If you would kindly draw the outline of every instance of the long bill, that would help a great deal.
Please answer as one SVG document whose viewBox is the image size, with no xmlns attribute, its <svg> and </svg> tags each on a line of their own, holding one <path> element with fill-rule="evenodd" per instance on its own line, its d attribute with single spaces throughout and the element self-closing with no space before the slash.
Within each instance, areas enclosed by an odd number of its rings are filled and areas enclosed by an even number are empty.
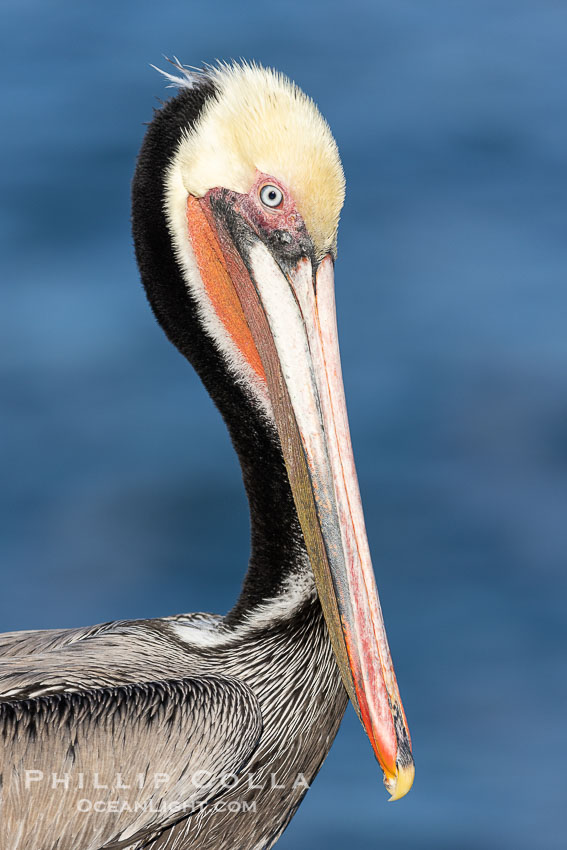
<svg viewBox="0 0 567 850">
<path fill-rule="evenodd" d="M 334 294 L 334 265 L 329 255 L 314 269 L 311 260 L 304 256 L 287 272 L 253 230 L 230 226 L 207 199 L 189 198 L 187 212 L 189 233 L 202 280 L 212 299 L 222 277 L 224 304 L 218 311 L 226 310 L 226 287 L 232 287 L 235 298 L 225 323 L 229 332 L 244 321 L 249 337 L 241 329 L 236 342 L 251 360 L 250 349 L 259 357 L 261 375 L 273 415 L 329 635 L 346 690 L 369 737 L 384 774 L 384 781 L 393 801 L 407 794 L 413 782 L 414 770 L 410 738 L 391 659 L 370 556 L 348 424 L 339 353 Z"/>
</svg>

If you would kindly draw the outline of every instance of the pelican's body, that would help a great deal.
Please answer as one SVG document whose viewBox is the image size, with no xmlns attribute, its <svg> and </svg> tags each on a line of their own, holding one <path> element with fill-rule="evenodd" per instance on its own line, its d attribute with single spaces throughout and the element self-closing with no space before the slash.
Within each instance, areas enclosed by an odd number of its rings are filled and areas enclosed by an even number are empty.
<svg viewBox="0 0 567 850">
<path fill-rule="evenodd" d="M 313 104 L 287 80 L 261 68 L 234 65 L 194 75 L 179 67 L 181 93 L 154 116 L 140 154 L 133 188 L 133 219 L 137 258 L 150 303 L 169 338 L 194 365 L 224 417 L 240 460 L 251 509 L 252 553 L 241 597 L 228 616 L 186 615 L 147 621 L 126 621 L 77 630 L 11 633 L 0 637 L 0 846 L 5 850 L 93 850 L 108 848 L 188 850 L 257 850 L 270 847 L 285 828 L 329 750 L 350 696 L 368 733 L 394 799 L 406 793 L 414 776 L 409 737 L 393 672 L 369 559 L 348 433 L 334 323 L 333 267 L 338 219 L 344 192 L 341 166 L 330 131 Z"/>
<path fill-rule="evenodd" d="M 65 756 L 75 732 L 54 717 L 56 750 L 38 754 L 37 741 L 23 747 L 22 795 L 6 806 L 1 823 L 0 844 L 1 848 L 96 850 L 131 826 L 136 803 L 146 808 L 136 815 L 142 840 L 117 845 L 131 848 L 153 847 L 214 849 L 270 847 L 288 823 L 330 748 L 348 701 L 326 632 L 320 606 L 313 596 L 286 615 L 259 619 L 257 625 L 224 627 L 221 619 L 197 615 L 161 620 L 120 622 L 94 628 L 7 636 L 0 669 L 7 674 L 2 688 L 26 696 L 33 680 L 33 694 L 60 694 L 65 689 L 105 688 L 100 716 L 90 705 L 82 755 L 75 759 Z M 109 747 L 112 741 L 105 715 L 120 705 L 128 710 L 139 701 L 144 706 L 161 704 L 180 717 L 172 738 L 166 720 L 149 733 L 131 728 L 136 747 L 125 749 L 114 744 L 102 767 L 96 756 L 96 735 Z M 207 688 L 197 747 L 188 752 L 179 730 L 186 729 L 189 739 L 195 728 L 194 700 L 203 686 Z M 22 797 L 30 807 L 22 844 L 16 841 Z M 12 730 L 18 703 L 3 703 L 4 725 Z M 198 783 L 209 777 L 199 771 L 213 771 L 213 787 L 193 788 L 191 775 Z M 220 765 L 207 755 L 219 740 L 223 743 Z M 60 701 L 73 697 L 51 697 L 57 719 L 61 713 Z M 183 814 L 191 815 L 162 832 L 158 826 L 178 819 Z M 34 844 L 38 831 L 38 812 L 42 812 L 41 844 Z M 82 844 L 79 830 L 96 819 Z M 66 817 L 57 817 L 62 798 L 66 798 Z M 151 684 L 144 690 L 143 683 L 170 682 L 168 690 Z M 102 810 L 95 816 L 91 810 L 96 800 Z M 137 693 L 116 686 L 132 683 Z M 124 811 L 110 810 L 117 800 Z M 25 738 L 25 719 L 18 724 Z M 234 754 L 225 745 L 225 740 L 234 745 Z M 185 769 L 188 781 L 179 778 Z"/>
</svg>

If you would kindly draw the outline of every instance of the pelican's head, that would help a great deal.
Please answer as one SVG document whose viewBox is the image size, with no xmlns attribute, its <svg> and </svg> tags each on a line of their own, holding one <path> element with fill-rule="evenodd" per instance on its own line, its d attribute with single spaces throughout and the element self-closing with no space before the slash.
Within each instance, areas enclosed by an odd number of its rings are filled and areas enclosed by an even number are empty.
<svg viewBox="0 0 567 850">
<path fill-rule="evenodd" d="M 236 381 L 241 385 L 277 435 L 333 649 L 347 691 L 368 734 L 393 800 L 405 795 L 411 786 L 414 772 L 409 735 L 390 656 L 369 553 L 344 399 L 335 316 L 334 275 L 338 221 L 344 198 L 344 178 L 335 140 L 313 101 L 281 74 L 252 65 L 232 64 L 194 72 L 178 66 L 178 75 L 166 75 L 183 90 L 186 112 L 177 118 L 175 144 L 156 135 L 144 144 L 150 148 L 169 144 L 161 197 L 152 199 L 164 207 L 168 236 L 186 287 L 195 303 L 198 320 Z M 148 243 L 166 237 L 149 223 L 135 242 L 143 275 Z M 166 295 L 154 287 L 152 304 L 166 330 L 169 323 L 161 306 Z M 134 191 L 143 193 L 150 160 L 140 161 Z M 142 197 L 146 207 L 153 201 L 147 194 Z M 167 332 L 177 345 L 176 331 Z M 185 309 L 180 295 L 177 310 Z"/>
</svg>

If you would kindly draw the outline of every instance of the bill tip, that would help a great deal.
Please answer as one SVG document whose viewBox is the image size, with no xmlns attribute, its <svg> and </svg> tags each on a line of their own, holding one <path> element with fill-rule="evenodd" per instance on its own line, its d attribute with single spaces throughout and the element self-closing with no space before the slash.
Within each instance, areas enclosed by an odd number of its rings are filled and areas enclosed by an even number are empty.
<svg viewBox="0 0 567 850">
<path fill-rule="evenodd" d="M 415 767 L 413 761 L 410 764 L 398 767 L 395 777 L 384 777 L 384 783 L 391 796 L 389 798 L 389 802 L 400 799 L 408 793 L 413 784 L 415 773 Z"/>
</svg>

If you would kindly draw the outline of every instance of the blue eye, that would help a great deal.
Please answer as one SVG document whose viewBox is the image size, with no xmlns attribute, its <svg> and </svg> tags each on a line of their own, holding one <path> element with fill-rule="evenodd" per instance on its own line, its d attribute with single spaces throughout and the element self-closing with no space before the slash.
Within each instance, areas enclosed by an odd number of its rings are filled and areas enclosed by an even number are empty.
<svg viewBox="0 0 567 850">
<path fill-rule="evenodd" d="M 280 206 L 283 200 L 283 193 L 279 188 L 271 184 L 264 185 L 260 191 L 260 199 L 264 205 L 270 208 L 276 208 Z"/>
</svg>

